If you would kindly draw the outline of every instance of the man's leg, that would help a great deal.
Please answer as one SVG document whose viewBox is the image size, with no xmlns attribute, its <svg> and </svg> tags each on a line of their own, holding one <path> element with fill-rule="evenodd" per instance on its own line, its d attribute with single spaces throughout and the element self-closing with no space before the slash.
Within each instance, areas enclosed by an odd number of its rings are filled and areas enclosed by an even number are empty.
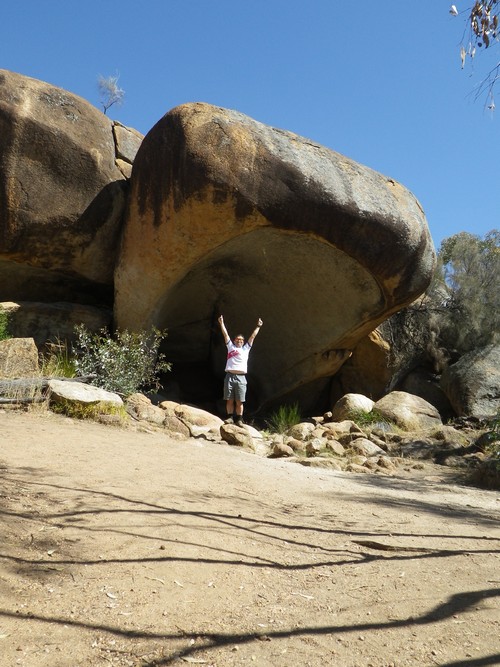
<svg viewBox="0 0 500 667">
<path fill-rule="evenodd" d="M 244 423 L 243 418 L 243 402 L 238 400 L 235 401 L 236 405 L 236 409 L 235 424 L 241 427 Z"/>
<path fill-rule="evenodd" d="M 234 388 L 232 383 L 232 379 L 230 374 L 226 373 L 224 384 L 224 398 L 226 401 L 226 423 L 233 423 L 234 401 Z"/>
<path fill-rule="evenodd" d="M 233 418 L 234 406 L 234 399 L 231 398 L 226 401 L 226 413 L 227 413 L 226 417 L 226 421 Z"/>
<path fill-rule="evenodd" d="M 240 426 L 244 424 L 243 419 L 244 404 L 246 396 L 246 390 L 247 384 L 245 376 L 239 376 L 237 385 L 235 388 L 235 408 L 236 414 L 235 423 Z"/>
</svg>

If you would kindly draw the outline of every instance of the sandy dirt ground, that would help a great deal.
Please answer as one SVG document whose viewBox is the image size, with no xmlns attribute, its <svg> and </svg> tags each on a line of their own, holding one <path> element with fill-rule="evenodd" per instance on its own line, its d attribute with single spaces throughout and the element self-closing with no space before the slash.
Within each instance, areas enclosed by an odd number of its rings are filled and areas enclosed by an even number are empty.
<svg viewBox="0 0 500 667">
<path fill-rule="evenodd" d="M 189 664 L 213 666 L 305 667 L 310 666 L 372 667 L 500 665 L 500 493 L 458 485 L 441 469 L 433 466 L 389 476 L 351 474 L 308 468 L 282 460 L 264 459 L 226 445 L 199 440 L 174 441 L 162 433 L 73 421 L 56 415 L 0 411 L 0 609 L 0 666 L 5 667 L 154 667 Z"/>
</svg>

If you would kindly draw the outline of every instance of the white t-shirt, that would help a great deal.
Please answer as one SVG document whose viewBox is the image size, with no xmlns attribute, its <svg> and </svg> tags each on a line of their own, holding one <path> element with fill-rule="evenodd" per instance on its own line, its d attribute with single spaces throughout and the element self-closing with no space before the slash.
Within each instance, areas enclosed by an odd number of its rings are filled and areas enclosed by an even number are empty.
<svg viewBox="0 0 500 667">
<path fill-rule="evenodd" d="M 251 347 L 250 343 L 246 343 L 241 347 L 237 347 L 232 341 L 228 341 L 227 346 L 227 360 L 225 369 L 227 373 L 236 371 L 244 373 L 247 373 L 247 366 L 249 354 Z"/>
</svg>

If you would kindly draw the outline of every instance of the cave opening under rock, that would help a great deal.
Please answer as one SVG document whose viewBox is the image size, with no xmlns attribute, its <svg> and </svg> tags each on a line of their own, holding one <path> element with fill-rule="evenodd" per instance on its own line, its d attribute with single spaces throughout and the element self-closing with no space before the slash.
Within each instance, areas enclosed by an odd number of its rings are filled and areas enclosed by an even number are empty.
<svg viewBox="0 0 500 667">
<path fill-rule="evenodd" d="M 238 237 L 216 248 L 165 292 L 154 316 L 156 327 L 168 329 L 168 336 L 162 350 L 173 365 L 173 370 L 165 379 L 165 391 L 172 399 L 222 409 L 222 389 L 226 352 L 217 317 L 223 314 L 230 337 L 242 333 L 247 339 L 260 316 L 265 323 L 254 343 L 249 362 L 247 410 L 256 414 L 291 398 L 310 408 L 325 392 L 325 383 L 338 369 L 349 355 L 349 350 L 335 345 L 358 329 L 384 307 L 380 286 L 361 264 L 322 239 L 309 235 L 264 227 Z"/>
</svg>

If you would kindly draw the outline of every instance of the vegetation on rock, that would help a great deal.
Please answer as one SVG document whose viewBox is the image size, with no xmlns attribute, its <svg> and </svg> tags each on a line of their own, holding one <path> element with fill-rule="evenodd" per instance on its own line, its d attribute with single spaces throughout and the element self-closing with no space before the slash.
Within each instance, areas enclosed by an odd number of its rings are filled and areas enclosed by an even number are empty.
<svg viewBox="0 0 500 667">
<path fill-rule="evenodd" d="M 365 427 L 379 427 L 383 429 L 388 428 L 396 429 L 396 425 L 390 421 L 387 417 L 384 417 L 377 409 L 373 409 L 369 412 L 361 410 L 354 410 L 349 413 L 348 418 L 355 422 L 360 428 Z"/>
<path fill-rule="evenodd" d="M 484 452 L 486 456 L 474 477 L 474 481 L 487 488 L 500 489 L 500 411 L 493 420 L 491 424 L 491 429 L 484 434 Z"/>
<path fill-rule="evenodd" d="M 60 400 L 56 403 L 51 404 L 51 411 L 60 414 L 76 419 L 102 421 L 110 422 L 120 425 L 125 425 L 127 421 L 128 417 L 125 407 L 103 402 L 87 404 L 75 401 L 64 400 Z"/>
</svg>

